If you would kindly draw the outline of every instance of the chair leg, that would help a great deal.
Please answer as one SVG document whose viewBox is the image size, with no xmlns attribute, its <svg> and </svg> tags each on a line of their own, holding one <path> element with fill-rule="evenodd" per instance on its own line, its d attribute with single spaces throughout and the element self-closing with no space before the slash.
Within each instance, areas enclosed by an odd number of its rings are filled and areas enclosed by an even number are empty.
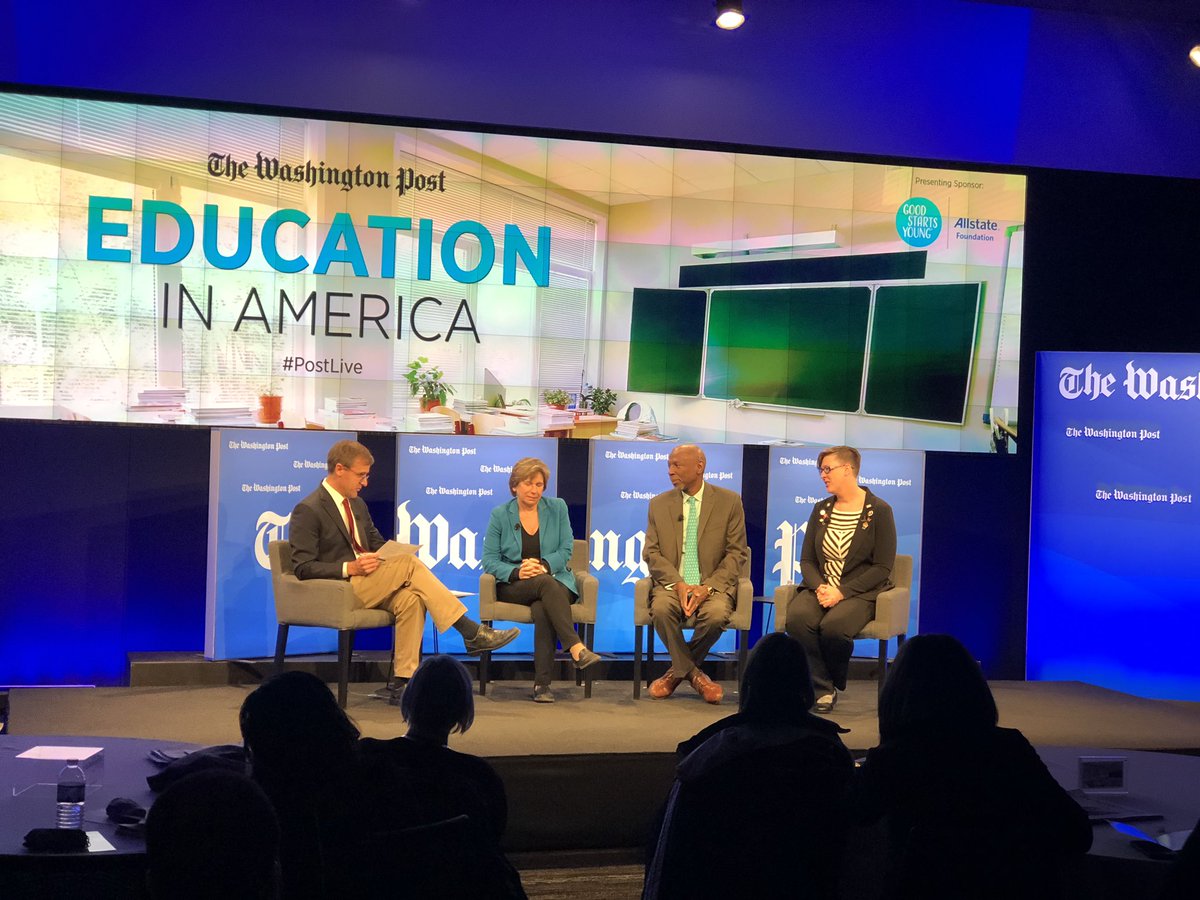
<svg viewBox="0 0 1200 900">
<path fill-rule="evenodd" d="M 887 651 L 888 639 L 883 639 L 878 641 L 878 680 L 877 695 L 881 698 L 887 669 Z"/>
<path fill-rule="evenodd" d="M 635 700 L 640 698 L 642 670 L 642 634 L 643 626 L 637 625 L 635 629 L 634 655 L 633 668 L 633 696 Z"/>
<path fill-rule="evenodd" d="M 348 692 L 348 683 L 350 664 L 354 643 L 355 633 L 353 629 L 338 631 L 338 706 L 344 709 L 346 705 Z"/>
<path fill-rule="evenodd" d="M 584 624 L 584 644 L 589 650 L 593 649 L 594 641 L 594 625 Z M 591 675 L 585 672 L 578 672 L 579 675 L 583 677 L 584 695 L 584 699 L 590 699 L 592 694 L 592 679 Z"/>
<path fill-rule="evenodd" d="M 487 685 L 489 679 L 490 651 L 485 651 L 480 654 L 478 670 L 479 688 L 479 696 L 485 696 Z M 481 622 L 481 625 L 491 627 L 492 621 Z"/>
<path fill-rule="evenodd" d="M 652 681 L 652 675 L 655 658 L 655 632 L 653 626 L 648 626 L 646 629 L 646 660 L 645 683 L 648 689 Z"/>
<path fill-rule="evenodd" d="M 283 669 L 289 625 L 286 623 L 278 623 L 277 636 L 274 660 L 274 674 L 280 674 Z"/>
<path fill-rule="evenodd" d="M 737 633 L 738 648 L 735 672 L 735 683 L 740 690 L 740 680 L 741 676 L 744 672 L 748 656 L 748 646 L 749 631 L 739 631 Z"/>
</svg>

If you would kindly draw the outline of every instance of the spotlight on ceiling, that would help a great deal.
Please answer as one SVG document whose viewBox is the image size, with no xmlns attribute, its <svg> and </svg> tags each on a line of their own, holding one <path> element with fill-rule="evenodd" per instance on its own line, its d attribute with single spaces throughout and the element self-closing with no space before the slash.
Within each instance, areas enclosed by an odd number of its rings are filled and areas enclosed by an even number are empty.
<svg viewBox="0 0 1200 900">
<path fill-rule="evenodd" d="M 1200 68 L 1200 44 L 1196 44 L 1191 50 L 1189 54 L 1189 58 L 1194 65 Z"/>
<path fill-rule="evenodd" d="M 719 28 L 726 30 L 733 30 L 739 28 L 745 21 L 741 0 L 717 0 L 715 5 L 717 12 L 715 23 Z"/>
</svg>

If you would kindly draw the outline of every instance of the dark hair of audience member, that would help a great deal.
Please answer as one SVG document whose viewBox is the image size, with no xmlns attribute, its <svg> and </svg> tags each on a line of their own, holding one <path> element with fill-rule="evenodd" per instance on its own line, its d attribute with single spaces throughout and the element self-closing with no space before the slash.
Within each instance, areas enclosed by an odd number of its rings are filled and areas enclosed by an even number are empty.
<svg viewBox="0 0 1200 900">
<path fill-rule="evenodd" d="M 471 677 L 466 668 L 454 658 L 444 655 L 434 655 L 423 660 L 416 669 L 402 695 L 400 708 L 402 716 L 409 725 L 411 735 L 433 739 L 438 737 L 442 743 L 454 731 L 465 733 L 474 722 L 474 705 Z"/>
<path fill-rule="evenodd" d="M 271 677 L 248 696 L 241 707 L 239 719 L 244 744 L 249 754 L 255 775 L 268 774 L 290 779 L 312 780 L 349 767 L 354 759 L 359 730 L 339 706 L 329 688 L 314 675 L 299 671 L 290 671 Z"/>
<path fill-rule="evenodd" d="M 223 770 L 209 770 L 188 775 L 166 788 L 153 804 L 146 821 L 147 881 L 151 896 L 165 900 L 218 897 L 275 898 L 279 892 L 280 829 L 274 809 L 261 788 L 245 776 Z"/>
<path fill-rule="evenodd" d="M 776 632 L 763 637 L 754 647 L 747 662 L 739 690 L 739 712 L 743 720 L 762 723 L 793 721 L 803 718 L 814 703 L 815 698 L 806 654 L 799 642 L 785 633 Z"/>
<path fill-rule="evenodd" d="M 998 711 L 980 666 L 963 644 L 949 634 L 917 635 L 906 641 L 899 651 L 884 686 L 879 704 L 879 724 L 881 740 L 887 740 L 915 730 L 935 730 L 949 728 L 957 730 L 974 730 L 994 727 L 998 721 Z"/>
</svg>

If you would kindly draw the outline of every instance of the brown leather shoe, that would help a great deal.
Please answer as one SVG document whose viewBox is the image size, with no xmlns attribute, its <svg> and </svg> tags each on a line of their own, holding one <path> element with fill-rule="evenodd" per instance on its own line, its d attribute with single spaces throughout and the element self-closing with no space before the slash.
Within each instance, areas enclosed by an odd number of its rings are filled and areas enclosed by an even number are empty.
<svg viewBox="0 0 1200 900">
<path fill-rule="evenodd" d="M 722 686 L 712 681 L 698 666 L 693 668 L 688 677 L 691 684 L 704 701 L 711 704 L 719 704 L 723 698 L 724 692 Z"/>
<path fill-rule="evenodd" d="M 668 669 L 668 671 L 661 677 L 652 682 L 649 688 L 649 693 L 652 698 L 659 699 L 665 699 L 672 695 L 683 679 L 675 675 L 672 670 Z"/>
</svg>

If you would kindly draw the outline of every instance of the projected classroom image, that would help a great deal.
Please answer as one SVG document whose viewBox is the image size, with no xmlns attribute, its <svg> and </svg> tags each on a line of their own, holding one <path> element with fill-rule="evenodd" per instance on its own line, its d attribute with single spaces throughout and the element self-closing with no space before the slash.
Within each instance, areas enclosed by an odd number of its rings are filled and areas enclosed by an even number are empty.
<svg viewBox="0 0 1200 900">
<path fill-rule="evenodd" d="M 767 442 L 1012 452 L 1018 439 L 1017 386 L 1025 204 L 1024 176 L 692 147 L 580 140 L 31 95 L 0 92 L 0 417 L 586 438 L 633 441 Z"/>
</svg>

